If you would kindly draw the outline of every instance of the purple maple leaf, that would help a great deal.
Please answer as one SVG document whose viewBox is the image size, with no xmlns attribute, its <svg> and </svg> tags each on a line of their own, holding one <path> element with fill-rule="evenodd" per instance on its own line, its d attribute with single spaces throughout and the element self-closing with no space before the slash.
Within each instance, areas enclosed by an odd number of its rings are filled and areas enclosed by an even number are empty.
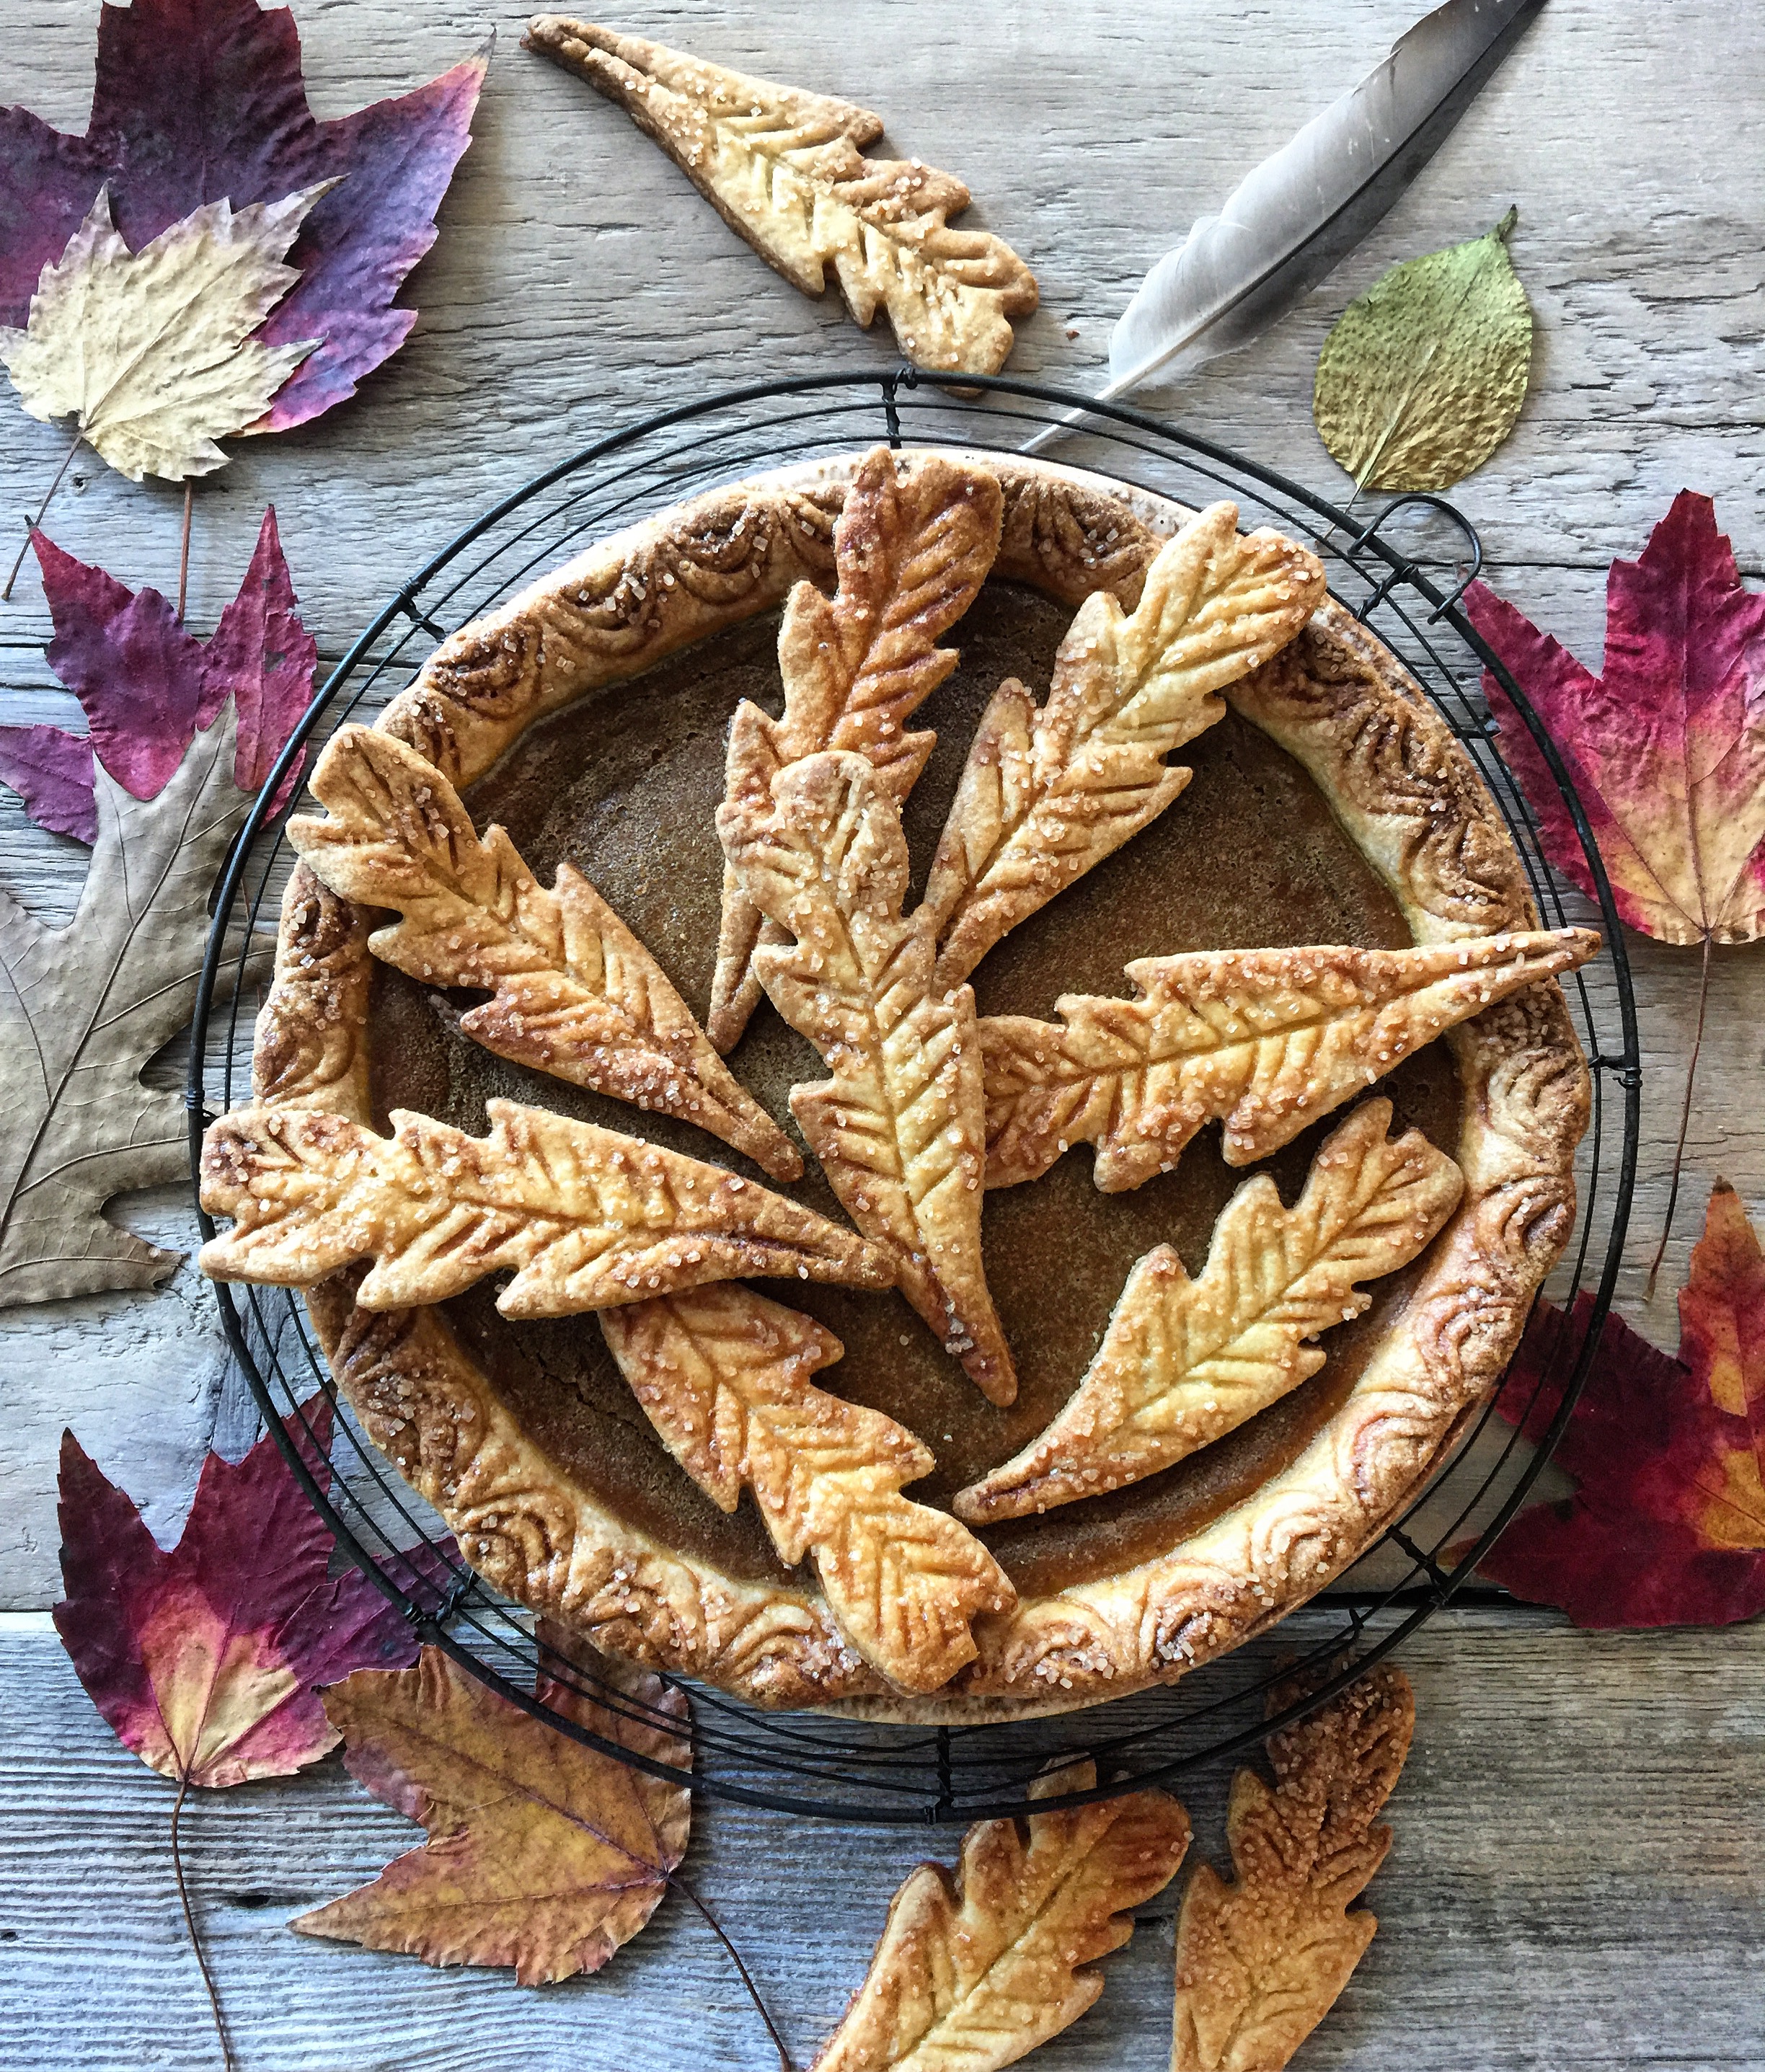
<svg viewBox="0 0 1765 2072">
<path fill-rule="evenodd" d="M 0 324 L 22 327 L 43 265 L 59 258 L 103 185 L 109 184 L 114 223 L 133 251 L 201 205 L 226 197 L 237 208 L 275 200 L 328 179 L 343 181 L 311 212 L 288 257 L 302 277 L 257 334 L 268 345 L 322 338 L 253 430 L 279 431 L 313 418 L 353 393 L 358 380 L 397 351 L 416 320 L 416 312 L 393 306 L 400 285 L 436 238 L 434 216 L 464 150 L 488 59 L 481 51 L 419 89 L 332 121 L 316 121 L 306 101 L 298 33 L 287 9 L 261 10 L 253 0 L 137 0 L 101 10 L 93 114 L 84 138 L 58 133 L 23 107 L 0 111 Z"/>
</svg>

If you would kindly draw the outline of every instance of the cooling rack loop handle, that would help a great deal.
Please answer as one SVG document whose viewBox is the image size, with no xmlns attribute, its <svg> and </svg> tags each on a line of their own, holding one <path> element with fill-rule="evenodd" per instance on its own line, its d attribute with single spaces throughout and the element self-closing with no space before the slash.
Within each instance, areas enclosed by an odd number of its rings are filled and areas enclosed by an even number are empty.
<svg viewBox="0 0 1765 2072">
<path fill-rule="evenodd" d="M 1467 544 L 1471 562 L 1468 571 L 1447 597 L 1428 615 L 1427 623 L 1435 623 L 1455 606 L 1482 570 L 1484 556 L 1480 536 L 1473 524 L 1457 506 L 1439 494 L 1413 491 L 1394 499 L 1352 536 L 1344 551 L 1344 557 L 1358 568 L 1355 556 L 1380 536 L 1383 529 L 1395 514 L 1415 507 L 1423 507 L 1443 517 L 1459 531 Z M 1399 556 L 1372 594 L 1355 615 L 1364 623 L 1398 582 L 1413 581 L 1419 572 L 1417 564 L 1408 556 Z M 1380 541 L 1387 553 L 1393 551 Z"/>
</svg>

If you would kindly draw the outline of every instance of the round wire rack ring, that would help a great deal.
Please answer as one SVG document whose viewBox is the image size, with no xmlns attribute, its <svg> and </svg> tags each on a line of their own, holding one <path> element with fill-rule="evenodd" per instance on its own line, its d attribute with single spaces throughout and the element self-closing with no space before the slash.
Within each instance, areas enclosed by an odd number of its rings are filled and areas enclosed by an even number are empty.
<svg viewBox="0 0 1765 2072">
<path fill-rule="evenodd" d="M 1623 1250 L 1637 1155 L 1640 1076 L 1633 999 L 1621 931 L 1596 845 L 1561 761 L 1523 694 L 1462 613 L 1458 600 L 1483 559 L 1475 529 L 1442 498 L 1399 500 L 1365 524 L 1285 477 L 1133 409 L 1009 377 L 946 377 L 903 368 L 797 376 L 687 402 L 597 440 L 527 483 L 463 531 L 389 600 L 327 680 L 270 775 L 223 873 L 200 988 L 187 1092 L 193 1166 L 206 1123 L 249 1094 L 253 976 L 291 860 L 269 808 L 287 772 L 320 732 L 374 715 L 413 678 L 433 644 L 596 539 L 651 512 L 759 471 L 887 444 L 1014 452 L 1057 426 L 1059 459 L 1190 506 L 1228 495 L 1249 527 L 1267 523 L 1303 541 L 1325 561 L 1332 594 L 1401 656 L 1472 759 L 1504 816 L 1546 926 L 1593 918 L 1605 933 L 1602 956 L 1565 987 L 1593 1075 L 1592 1115 L 1579 1161 L 1580 1229 L 1551 1291 L 1561 1303 L 1591 1294 L 1590 1328 L 1570 1344 L 1571 1371 L 1540 1378 L 1562 1401 L 1537 1450 L 1485 1407 L 1449 1464 L 1342 1581 L 1282 1626 L 1282 1653 L 1257 1642 L 1170 1685 L 1053 1718 L 955 1728 L 872 1725 L 811 1713 L 771 1714 L 694 1684 L 692 1769 L 639 1754 L 558 1708 L 562 1692 L 593 1700 L 616 1720 L 678 1731 L 678 1722 L 609 1677 L 541 1643 L 529 1615 L 496 1595 L 466 1566 L 435 1517 L 363 1437 L 335 1394 L 299 1297 L 285 1290 L 216 1285 L 223 1323 L 255 1397 L 294 1470 L 347 1551 L 430 1642 L 518 1706 L 579 1741 L 697 1791 L 801 1815 L 886 1824 L 939 1823 L 1025 1813 L 1031 1782 L 1052 1763 L 1095 1762 L 1096 1788 L 1032 1802 L 1042 1811 L 1174 1778 L 1242 1749 L 1323 1703 L 1450 1601 L 1499 1597 L 1467 1580 L 1529 1489 L 1572 1412 L 1610 1304 Z M 1533 814 L 1496 754 L 1479 684 L 1484 669 L 1496 676 L 1539 747 L 1578 832 L 1598 894 L 1596 912 L 1549 869 Z M 336 1408 L 330 1442 L 319 1448 L 304 1404 L 319 1392 Z M 1269 1704 L 1280 1679 L 1298 1673 L 1306 1695 Z M 323 1466 L 315 1477 L 293 1433 Z"/>
</svg>

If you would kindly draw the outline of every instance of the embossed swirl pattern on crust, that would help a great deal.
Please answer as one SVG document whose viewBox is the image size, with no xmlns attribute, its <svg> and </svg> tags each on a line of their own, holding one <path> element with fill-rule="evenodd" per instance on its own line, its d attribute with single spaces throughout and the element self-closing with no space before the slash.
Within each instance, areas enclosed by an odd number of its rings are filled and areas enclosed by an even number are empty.
<svg viewBox="0 0 1765 2072">
<path fill-rule="evenodd" d="M 1335 1419 L 1286 1472 L 1185 1544 L 1129 1573 L 1037 1598 L 977 1626 L 980 1657 L 916 1717 L 996 1696 L 1038 1707 L 1110 1696 L 1175 1675 L 1239 1644 L 1312 1594 L 1357 1555 L 1453 1443 L 1467 1413 L 1491 1388 L 1574 1221 L 1573 1152 L 1589 1109 L 1588 1077 L 1560 994 L 1545 988 L 1487 1009 L 1452 1038 L 1466 1090 L 1465 1195 L 1404 1316 Z M 471 1559 L 495 1586 L 615 1651 L 710 1679 L 764 1705 L 831 1704 L 904 1716 L 887 1688 L 843 1646 L 820 1598 L 789 1583 L 756 1589 L 671 1553 L 601 1510 L 533 1445 L 435 1312 L 368 1314 L 334 1281 L 309 1298 L 340 1385 L 380 1443 L 459 1533 Z M 703 632 L 771 607 L 800 575 L 825 571 L 841 487 L 824 469 L 813 482 L 800 470 L 712 497 L 599 549 L 444 648 L 383 722 L 459 782 L 481 770 L 535 717 L 639 670 Z M 1474 768 L 1417 687 L 1347 615 L 1327 605 L 1305 639 L 1307 669 L 1271 664 L 1233 689 L 1231 701 L 1308 767 L 1427 942 L 1535 925 L 1519 862 Z M 365 930 L 343 902 L 319 902 L 296 873 L 285 909 L 277 980 L 259 1038 L 260 1098 L 330 1102 L 365 1079 L 360 1026 L 343 1035 L 367 961 Z M 1131 610 L 1160 536 L 1123 501 L 1037 465 L 998 460 L 1006 506 L 998 572 L 1072 603 L 1106 586 Z"/>
</svg>

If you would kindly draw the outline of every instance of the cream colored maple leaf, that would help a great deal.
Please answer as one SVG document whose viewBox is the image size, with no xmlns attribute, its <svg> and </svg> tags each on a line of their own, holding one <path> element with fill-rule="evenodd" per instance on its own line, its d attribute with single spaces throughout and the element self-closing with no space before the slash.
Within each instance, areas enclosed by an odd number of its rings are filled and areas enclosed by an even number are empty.
<svg viewBox="0 0 1765 2072">
<path fill-rule="evenodd" d="M 1004 363 L 1014 341 L 1009 319 L 1032 314 L 1039 301 L 1035 276 L 1004 240 L 989 233 L 952 230 L 947 220 L 970 204 L 962 182 L 918 162 L 870 160 L 862 154 L 883 133 L 882 119 L 858 107 L 725 69 L 667 47 L 565 18 L 541 14 L 531 19 L 524 44 L 579 75 L 619 106 L 673 159 L 736 232 L 803 293 L 820 295 L 829 265 L 853 315 L 865 327 L 882 308 L 907 356 L 926 368 L 992 374 Z"/>
<path fill-rule="evenodd" d="M 957 1514 L 975 1523 L 1027 1515 L 1140 1480 L 1212 1443 L 1288 1393 L 1324 1364 L 1325 1352 L 1308 1342 L 1328 1328 L 1360 1314 L 1372 1300 L 1357 1285 L 1396 1271 L 1424 1249 L 1456 1205 L 1463 1188 L 1458 1167 L 1414 1129 L 1389 1141 L 1391 1104 L 1379 1099 L 1357 1108 L 1319 1148 L 1298 1202 L 1286 1209 L 1272 1178 L 1261 1174 L 1238 1189 L 1216 1223 L 1205 1270 L 1191 1281 L 1173 1247 L 1160 1245 L 1133 1267 L 1095 1357 L 1074 1395 L 1032 1444 L 956 1498 Z"/>
<path fill-rule="evenodd" d="M 1389 1854 L 1391 1832 L 1372 1823 L 1393 1790 L 1409 1751 L 1415 1719 L 1413 1692 L 1401 1671 L 1380 1667 L 1359 1680 L 1318 1714 L 1271 1737 L 1267 1749 L 1277 1780 L 1273 1789 L 1253 1770 L 1235 1775 L 1228 1805 L 1226 1830 L 1237 1879 L 1228 1885 L 1207 1864 L 1197 1868 L 1185 1893 L 1179 1921 L 1171 2072 L 1278 2072 L 1333 2004 L 1376 1930 L 1376 1918 L 1367 1910 L 1347 1910 Z M 1283 1709 L 1298 1693 L 1292 1686 L 1275 1692 L 1270 1710 Z"/>
<path fill-rule="evenodd" d="M 780 1013 L 818 1049 L 833 1077 L 792 1090 L 791 1108 L 836 1194 L 860 1228 L 890 1252 L 901 1290 L 993 1402 L 1006 1404 L 1015 1396 L 1015 1372 L 986 1285 L 979 1237 L 984 1161 L 984 1091 L 972 989 L 936 987 L 930 917 L 901 918 L 909 865 L 899 812 L 882 777 L 860 754 L 827 751 L 780 767 L 755 708 L 742 707 L 731 732 L 730 764 L 738 778 L 717 819 L 726 857 L 755 903 L 793 939 L 788 947 L 761 946 L 755 968 Z"/>
<path fill-rule="evenodd" d="M 368 906 L 394 910 L 402 919 L 369 937 L 373 954 L 428 985 L 489 991 L 492 997 L 461 1018 L 461 1030 L 497 1054 L 632 1104 L 695 1124 L 751 1157 L 775 1178 L 799 1178 L 803 1163 L 789 1139 L 730 1073 L 653 957 L 583 875 L 564 864 L 551 890 L 541 886 L 500 826 L 479 837 L 451 784 L 416 751 L 390 736 L 354 726 L 339 731 L 318 763 L 311 787 L 331 817 L 294 819 L 287 827 L 290 843 L 332 890 Z"/>
<path fill-rule="evenodd" d="M 1103 1192 L 1129 1190 L 1172 1167 L 1191 1139 L 1209 1120 L 1223 1119 L 1222 1157 L 1235 1166 L 1265 1157 L 1442 1033 L 1523 987 L 1578 967 L 1598 952 L 1600 936 L 1586 929 L 1494 935 L 1408 949 L 1370 951 L 1341 946 L 1199 952 L 1135 961 L 1125 970 L 1140 998 L 1064 996 L 1055 1003 L 1064 1026 L 1023 1017 L 985 1018 L 980 1023 L 987 1091 L 988 1186 L 1010 1186 L 1039 1177 L 1073 1144 L 1096 1144 L 1095 1182 Z"/>
<path fill-rule="evenodd" d="M 808 1377 L 842 1356 L 839 1340 L 810 1319 L 740 1285 L 708 1287 L 601 1313 L 602 1330 L 636 1396 L 685 1471 L 726 1511 L 734 1511 L 745 1484 L 781 1558 L 792 1566 L 809 1557 L 839 1626 L 864 1658 L 902 1688 L 935 1691 L 977 1652 L 969 1624 L 980 1613 L 1010 1610 L 1016 1593 L 992 1556 L 956 1519 L 901 1496 L 900 1489 L 936 1466 L 931 1451 L 895 1420 L 816 1388 Z"/>
<path fill-rule="evenodd" d="M 882 772 L 899 802 L 915 783 L 936 739 L 933 733 L 904 731 L 907 719 L 957 665 L 957 652 L 936 644 L 973 603 L 997 556 L 1003 497 L 996 479 L 979 470 L 928 455 L 903 477 L 886 447 L 868 455 L 848 488 L 833 535 L 837 590 L 831 600 L 806 581 L 792 588 L 781 624 L 778 654 L 786 701 L 781 719 L 755 718 L 780 765 L 829 747 L 863 753 Z M 726 868 L 718 953 L 708 1026 L 713 1043 L 726 1053 L 739 1038 L 761 993 L 751 960 L 763 921 L 732 870 Z"/>
<path fill-rule="evenodd" d="M 198 208 L 133 255 L 112 224 L 108 191 L 103 190 L 59 260 L 43 268 L 23 331 L 0 329 L 0 354 L 27 412 L 44 421 L 72 414 L 83 437 L 109 465 L 134 482 L 149 474 L 174 481 L 215 470 L 228 458 L 215 441 L 240 432 L 261 414 L 298 364 L 321 340 L 268 347 L 250 336 L 299 276 L 281 262 L 309 212 L 336 182 L 328 180 L 279 200 L 233 211 L 226 199 Z"/>
<path fill-rule="evenodd" d="M 920 1864 L 898 1890 L 866 1980 L 812 2072 L 996 2072 L 1070 2025 L 1096 2000 L 1105 1984 L 1096 1960 L 1129 1941 L 1132 1911 L 1165 1887 L 1180 1864 L 1191 1836 L 1184 1809 L 1163 1792 L 1148 1790 L 1079 1808 L 977 1823 L 965 1834 L 958 1881 L 936 1864 Z M 1039 1779 L 1031 1795 L 1047 1799 L 1095 1787 L 1095 1766 L 1083 1762 Z"/>
<path fill-rule="evenodd" d="M 825 1219 L 723 1170 L 606 1129 L 497 1099 L 485 1104 L 492 1129 L 481 1139 L 410 1112 L 393 1111 L 392 1138 L 320 1110 L 245 1108 L 220 1117 L 207 1132 L 201 1166 L 201 1198 L 210 1213 L 234 1217 L 234 1228 L 205 1245 L 199 1264 L 211 1277 L 302 1287 L 355 1260 L 374 1260 L 355 1298 L 369 1310 L 442 1301 L 491 1273 L 514 1271 L 496 1305 L 508 1318 L 556 1316 L 643 1300 L 650 1295 L 745 1275 L 791 1276 L 887 1287 L 893 1276 L 878 1252 Z"/>
<path fill-rule="evenodd" d="M 1221 502 L 1193 518 L 1162 549 L 1147 571 L 1139 605 L 1128 615 L 1109 591 L 1094 592 L 1080 607 L 1056 656 L 1048 702 L 1039 709 L 1022 684 L 1008 679 L 982 716 L 931 870 L 924 903 L 937 919 L 941 984 L 960 984 L 997 941 L 1155 819 L 1186 787 L 1192 772 L 1165 767 L 1164 758 L 1217 721 L 1226 709 L 1218 694 L 1276 653 L 1301 630 L 1325 594 L 1323 571 L 1313 555 L 1272 532 L 1238 535 L 1236 508 Z"/>
</svg>

